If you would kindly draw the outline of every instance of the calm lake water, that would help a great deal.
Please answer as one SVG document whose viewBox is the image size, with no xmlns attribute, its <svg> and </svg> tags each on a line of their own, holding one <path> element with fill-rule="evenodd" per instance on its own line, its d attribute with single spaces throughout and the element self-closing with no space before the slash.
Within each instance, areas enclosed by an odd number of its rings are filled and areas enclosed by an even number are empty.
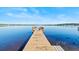
<svg viewBox="0 0 79 59">
<path fill-rule="evenodd" d="M 0 50 L 9 51 L 21 50 L 21 49 L 26 42 L 27 42 L 29 38 L 32 34 L 32 30 L 31 27 L 26 26 L 28 27 L 22 27 L 24 26 L 20 27 L 22 26 L 19 27 L 16 26 L 12 27 L 0 27 Z"/>
<path fill-rule="evenodd" d="M 13 27 L 0 27 L 0 51 L 9 51 L 22 50 L 24 46 L 28 41 L 32 34 L 32 27 L 30 26 L 17 26 L 19 27 L 15 26 Z M 52 45 L 61 45 L 64 49 L 65 50 L 75 50 L 73 51 L 78 50 L 79 50 L 79 32 L 77 28 L 78 27 L 61 27 L 57 26 L 59 27 L 55 26 L 47 26 L 45 27 L 44 28 L 44 32 L 49 41 Z"/>
<path fill-rule="evenodd" d="M 74 50 L 79 50 L 79 34 L 78 27 L 69 27 L 71 26 L 68 27 L 64 26 L 66 27 L 60 26 L 62 27 L 57 26 L 59 27 L 53 26 L 54 27 L 51 26 L 49 27 L 45 27 L 45 34 L 48 39 L 52 45 L 61 45 L 64 49 L 65 50 L 69 50 L 67 51 L 71 50 L 69 51 L 73 50 L 76 51 Z"/>
</svg>

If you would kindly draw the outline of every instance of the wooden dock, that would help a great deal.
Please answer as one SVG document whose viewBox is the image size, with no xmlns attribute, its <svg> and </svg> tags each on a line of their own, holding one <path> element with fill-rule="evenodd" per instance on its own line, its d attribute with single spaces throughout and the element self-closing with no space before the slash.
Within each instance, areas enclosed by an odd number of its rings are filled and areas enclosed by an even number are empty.
<svg viewBox="0 0 79 59">
<path fill-rule="evenodd" d="M 25 46 L 23 50 L 24 51 L 57 51 L 56 47 L 51 46 L 51 45 L 45 36 L 43 32 L 43 29 L 39 28 L 41 29 L 36 28 L 34 32 L 33 30 L 33 33 L 27 44 Z"/>
</svg>

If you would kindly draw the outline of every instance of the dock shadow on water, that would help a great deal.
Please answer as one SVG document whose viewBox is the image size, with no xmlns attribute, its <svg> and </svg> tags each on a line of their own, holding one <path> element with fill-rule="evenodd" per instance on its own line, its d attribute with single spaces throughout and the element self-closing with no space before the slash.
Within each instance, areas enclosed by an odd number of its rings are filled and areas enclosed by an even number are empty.
<svg viewBox="0 0 79 59">
<path fill-rule="evenodd" d="M 29 40 L 32 34 L 32 32 L 28 37 L 26 41 L 24 41 L 24 43 L 22 45 L 18 50 L 19 51 L 23 51 L 23 50 L 25 46 Z"/>
</svg>

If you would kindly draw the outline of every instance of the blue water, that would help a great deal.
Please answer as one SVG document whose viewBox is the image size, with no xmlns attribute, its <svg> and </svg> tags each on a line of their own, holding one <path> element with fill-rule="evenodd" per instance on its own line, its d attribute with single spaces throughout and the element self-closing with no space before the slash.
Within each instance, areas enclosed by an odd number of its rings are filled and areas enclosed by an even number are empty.
<svg viewBox="0 0 79 59">
<path fill-rule="evenodd" d="M 31 29 L 31 27 L 25 27 L 21 26 L 23 27 L 0 27 L 0 50 L 3 51 L 15 51 L 21 49 L 22 45 L 24 45 L 24 44 L 29 38 L 32 34 Z"/>
<path fill-rule="evenodd" d="M 77 28 L 78 27 L 66 27 L 60 26 L 62 27 L 57 26 L 59 27 L 53 26 L 49 26 L 51 27 L 45 27 L 45 34 L 49 41 L 52 45 L 60 45 L 66 50 L 79 50 L 79 32 Z"/>
<path fill-rule="evenodd" d="M 12 27 L 0 27 L 0 51 L 13 51 L 22 50 L 24 45 L 27 43 L 32 34 L 32 27 L 30 26 L 31 27 L 27 26 L 20 26 L 16 27 L 18 26 L 14 26 Z M 55 26 L 47 26 L 45 27 L 44 28 L 44 32 L 46 36 L 51 44 L 52 45 L 61 45 L 64 49 L 65 50 L 79 50 L 79 32 L 77 28 L 78 27 L 66 27 L 60 26 L 62 27 L 57 26 L 59 27 Z"/>
</svg>

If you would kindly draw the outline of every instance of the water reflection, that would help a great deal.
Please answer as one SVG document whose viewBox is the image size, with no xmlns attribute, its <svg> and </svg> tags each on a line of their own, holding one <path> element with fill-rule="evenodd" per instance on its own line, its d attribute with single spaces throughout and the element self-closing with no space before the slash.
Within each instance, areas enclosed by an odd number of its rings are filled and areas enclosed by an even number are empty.
<svg viewBox="0 0 79 59">
<path fill-rule="evenodd" d="M 67 51 L 71 50 L 69 51 L 74 50 L 79 50 L 79 32 L 77 31 L 77 27 L 62 27 L 50 26 L 52 27 L 47 27 L 45 28 L 45 32 L 44 32 L 46 36 L 51 44 L 52 45 L 61 45 L 62 47 L 63 48 L 65 49 L 63 50 L 69 50 Z"/>
</svg>

